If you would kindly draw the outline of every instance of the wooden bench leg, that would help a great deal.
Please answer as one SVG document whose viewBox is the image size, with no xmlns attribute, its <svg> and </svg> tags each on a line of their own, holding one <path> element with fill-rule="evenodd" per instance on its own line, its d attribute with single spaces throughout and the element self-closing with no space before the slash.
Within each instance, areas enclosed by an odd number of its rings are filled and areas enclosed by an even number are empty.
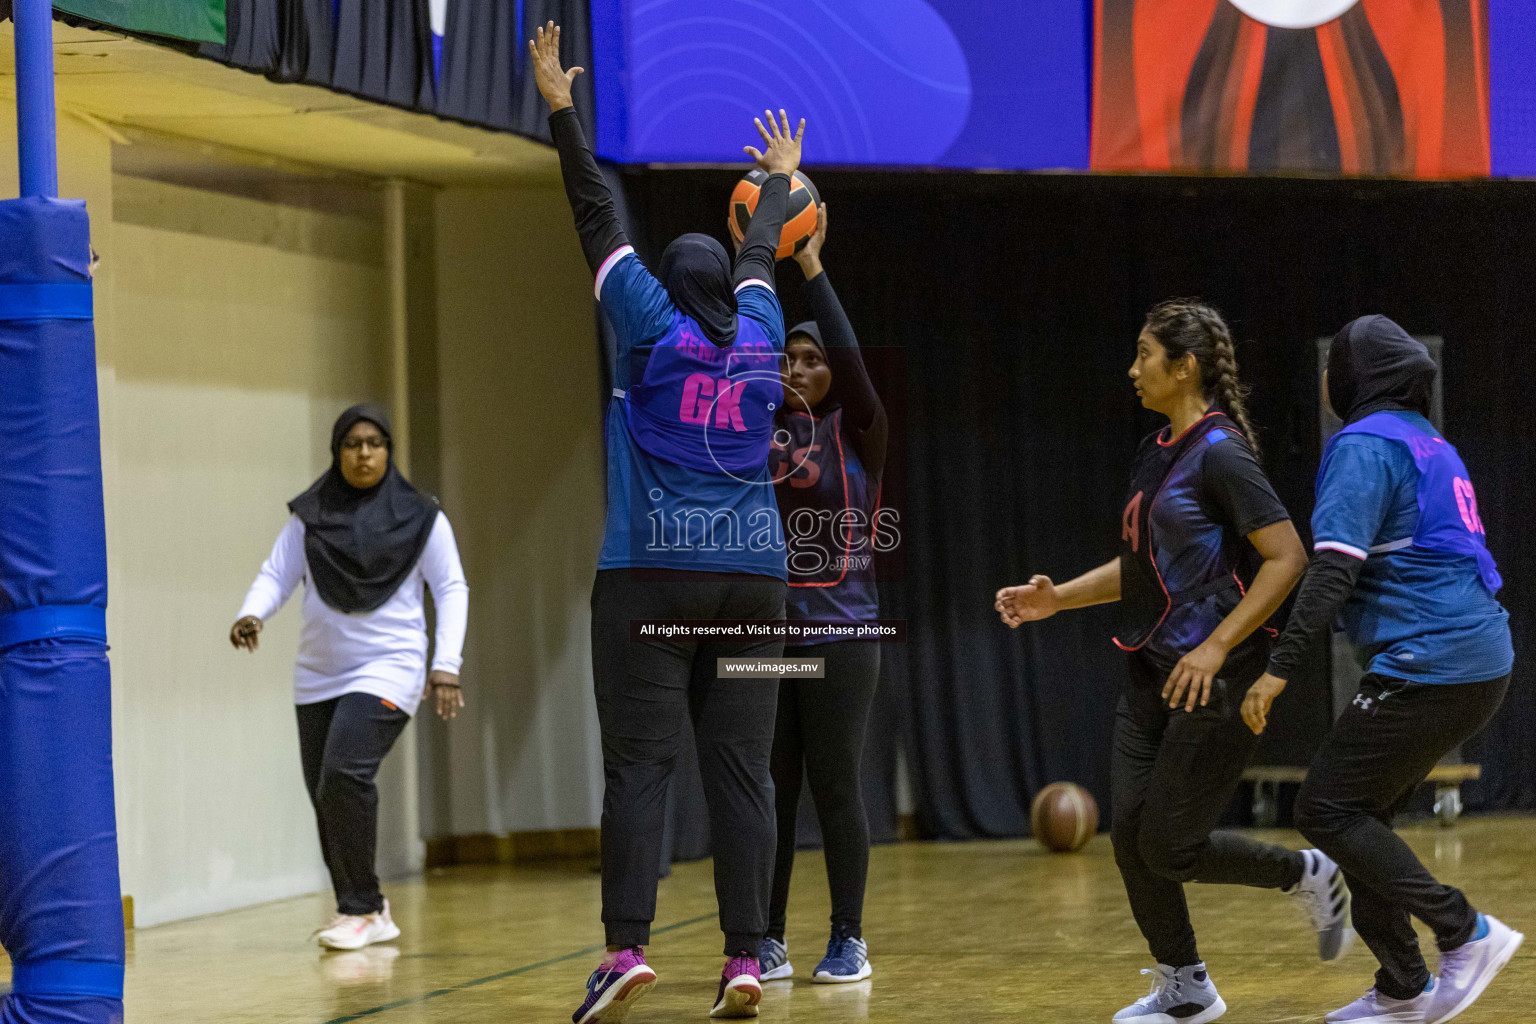
<svg viewBox="0 0 1536 1024">
<path fill-rule="evenodd" d="M 1461 812 L 1462 807 L 1458 783 L 1451 782 L 1436 783 L 1434 811 L 1441 827 L 1453 827 Z"/>
</svg>

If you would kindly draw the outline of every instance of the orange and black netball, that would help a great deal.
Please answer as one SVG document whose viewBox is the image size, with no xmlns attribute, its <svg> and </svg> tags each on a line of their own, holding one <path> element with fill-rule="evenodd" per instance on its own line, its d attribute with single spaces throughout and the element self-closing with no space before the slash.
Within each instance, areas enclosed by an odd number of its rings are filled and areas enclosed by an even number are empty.
<svg viewBox="0 0 1536 1024">
<path fill-rule="evenodd" d="M 819 194 L 808 177 L 797 170 L 793 176 L 786 215 L 776 256 L 780 259 L 786 258 L 801 250 L 815 232 L 820 202 Z M 761 188 L 769 176 L 759 168 L 754 168 L 734 187 L 730 200 L 729 225 L 732 236 L 738 244 L 743 240 L 758 202 Z"/>
</svg>

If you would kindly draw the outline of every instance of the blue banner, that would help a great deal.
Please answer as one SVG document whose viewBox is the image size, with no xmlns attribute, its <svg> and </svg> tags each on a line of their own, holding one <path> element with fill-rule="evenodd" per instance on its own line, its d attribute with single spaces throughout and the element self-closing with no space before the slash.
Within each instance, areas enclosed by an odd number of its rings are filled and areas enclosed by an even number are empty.
<svg viewBox="0 0 1536 1024">
<path fill-rule="evenodd" d="M 1033 0 L 1009 4 L 972 0 L 745 0 L 634 0 L 593 6 L 593 50 L 597 68 L 598 150 L 602 157 L 624 163 L 740 163 L 743 145 L 754 141 L 751 118 L 781 107 L 807 120 L 807 164 L 1024 169 L 1087 168 L 1090 10 L 1086 4 Z"/>
</svg>

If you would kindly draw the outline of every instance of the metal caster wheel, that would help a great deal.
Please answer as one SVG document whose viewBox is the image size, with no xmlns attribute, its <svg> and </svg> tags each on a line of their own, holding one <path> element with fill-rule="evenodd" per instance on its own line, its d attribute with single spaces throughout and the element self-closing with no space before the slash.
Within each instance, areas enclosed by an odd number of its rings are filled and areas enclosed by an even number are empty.
<svg viewBox="0 0 1536 1024">
<path fill-rule="evenodd" d="M 1459 788 L 1454 786 L 1437 789 L 1434 807 L 1434 812 L 1439 822 L 1442 827 L 1450 827 L 1454 825 L 1462 810 L 1462 806 Z"/>
</svg>

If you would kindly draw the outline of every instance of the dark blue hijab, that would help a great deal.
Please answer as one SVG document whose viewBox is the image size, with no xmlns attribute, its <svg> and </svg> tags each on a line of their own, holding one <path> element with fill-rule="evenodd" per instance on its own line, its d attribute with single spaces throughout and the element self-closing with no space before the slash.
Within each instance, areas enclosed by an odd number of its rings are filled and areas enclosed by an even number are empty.
<svg viewBox="0 0 1536 1024">
<path fill-rule="evenodd" d="M 1335 337 L 1328 356 L 1328 398 L 1335 412 L 1347 425 L 1375 412 L 1389 410 L 1411 411 L 1429 417 L 1436 364 L 1426 347 L 1393 321 L 1383 315 L 1367 315 L 1348 322 Z"/>
<path fill-rule="evenodd" d="M 679 309 L 698 323 L 708 338 L 717 345 L 724 347 L 734 343 L 738 328 L 732 261 L 719 241 L 705 234 L 692 233 L 679 236 L 666 248 L 661 259 L 660 280 Z"/>
</svg>

